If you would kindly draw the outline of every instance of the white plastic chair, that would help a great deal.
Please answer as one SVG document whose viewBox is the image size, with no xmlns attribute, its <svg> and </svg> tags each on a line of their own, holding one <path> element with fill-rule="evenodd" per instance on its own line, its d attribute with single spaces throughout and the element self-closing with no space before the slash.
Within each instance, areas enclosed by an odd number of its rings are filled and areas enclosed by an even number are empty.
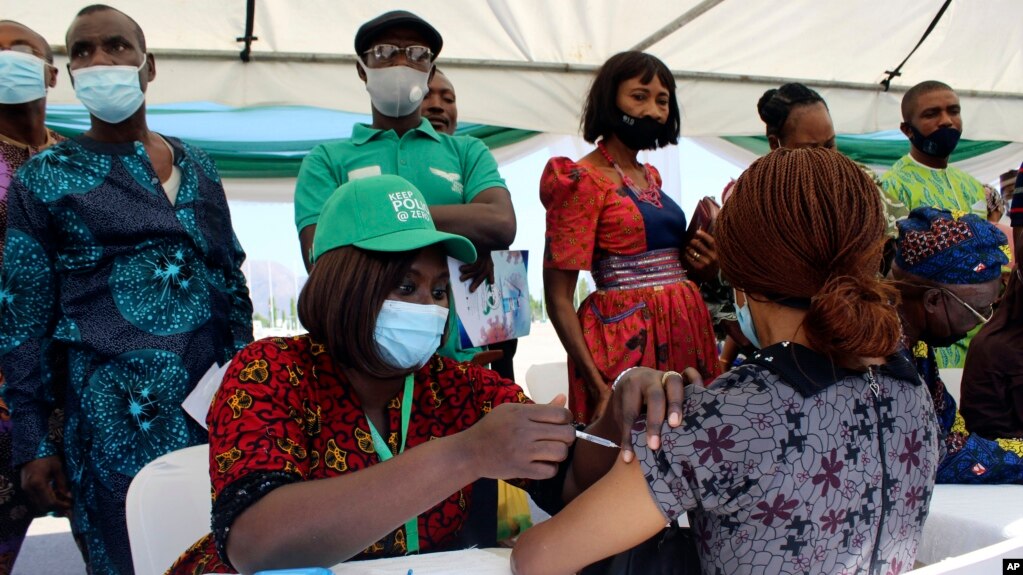
<svg viewBox="0 0 1023 575">
<path fill-rule="evenodd" d="M 529 367 L 525 374 L 526 393 L 536 403 L 547 403 L 560 393 L 568 395 L 568 381 L 567 362 L 554 362 L 552 363 L 534 364 Z"/>
<path fill-rule="evenodd" d="M 175 451 L 160 457 L 146 465 L 135 477 L 128 490 L 126 502 L 126 517 L 135 575 L 162 575 L 188 547 L 210 531 L 211 501 L 211 485 L 209 475 L 209 445 L 205 444 Z"/>
</svg>

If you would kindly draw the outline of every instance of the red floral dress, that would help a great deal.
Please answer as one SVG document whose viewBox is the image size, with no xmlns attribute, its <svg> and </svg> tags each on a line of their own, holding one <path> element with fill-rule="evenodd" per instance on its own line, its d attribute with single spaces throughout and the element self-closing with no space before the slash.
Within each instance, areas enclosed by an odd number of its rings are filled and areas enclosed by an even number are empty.
<svg viewBox="0 0 1023 575">
<path fill-rule="evenodd" d="M 544 268 L 567 270 L 592 270 L 613 259 L 681 248 L 686 228 L 685 212 L 668 196 L 661 193 L 661 208 L 639 201 L 629 189 L 608 179 L 594 166 L 560 157 L 549 160 L 541 179 L 540 198 L 547 211 Z M 650 287 L 605 289 L 595 272 L 599 288 L 579 306 L 578 315 L 588 349 L 608 386 L 620 372 L 635 365 L 665 370 L 681 370 L 687 367 L 695 367 L 708 382 L 720 373 L 716 343 L 710 316 L 696 285 L 687 279 Z M 569 357 L 569 406 L 578 422 L 588 423 L 594 415 L 586 404 L 585 382 Z M 651 171 L 660 186 L 660 176 L 651 165 Z"/>
<path fill-rule="evenodd" d="M 208 414 L 214 531 L 189 548 L 168 572 L 172 574 L 236 573 L 217 551 L 226 544 L 226 532 L 235 518 L 263 496 L 281 485 L 357 472 L 379 462 L 360 401 L 324 347 L 307 336 L 264 339 L 250 344 L 234 358 Z M 435 438 L 452 435 L 471 427 L 497 404 L 529 401 L 515 384 L 481 367 L 436 356 L 416 373 L 406 450 Z M 471 496 L 471 485 L 458 491 L 417 517 L 421 553 L 445 549 L 453 543 L 466 517 Z M 398 556 L 406 554 L 406 536 L 404 524 L 351 560 Z M 401 391 L 388 404 L 389 429 L 401 429 Z M 393 452 L 398 452 L 398 434 L 392 431 L 387 440 Z"/>
</svg>

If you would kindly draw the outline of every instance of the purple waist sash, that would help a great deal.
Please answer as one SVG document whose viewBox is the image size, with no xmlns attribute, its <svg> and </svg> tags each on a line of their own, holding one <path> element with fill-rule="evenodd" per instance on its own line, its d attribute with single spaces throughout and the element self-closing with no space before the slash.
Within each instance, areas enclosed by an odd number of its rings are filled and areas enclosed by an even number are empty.
<svg viewBox="0 0 1023 575">
<path fill-rule="evenodd" d="M 687 278 L 680 257 L 680 250 L 676 248 L 665 248 L 628 256 L 607 256 L 597 262 L 591 273 L 599 290 L 618 290 L 660 286 L 682 282 Z"/>
</svg>

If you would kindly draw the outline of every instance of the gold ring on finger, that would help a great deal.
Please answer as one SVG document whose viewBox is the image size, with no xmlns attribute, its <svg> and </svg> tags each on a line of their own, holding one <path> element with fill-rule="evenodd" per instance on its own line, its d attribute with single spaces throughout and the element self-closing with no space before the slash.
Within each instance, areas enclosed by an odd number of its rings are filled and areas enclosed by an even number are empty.
<svg viewBox="0 0 1023 575">
<path fill-rule="evenodd" d="M 673 376 L 677 376 L 681 381 L 685 381 L 683 377 L 679 372 L 675 371 L 667 371 L 662 374 L 661 383 L 662 387 L 666 385 L 669 377 Z"/>
</svg>

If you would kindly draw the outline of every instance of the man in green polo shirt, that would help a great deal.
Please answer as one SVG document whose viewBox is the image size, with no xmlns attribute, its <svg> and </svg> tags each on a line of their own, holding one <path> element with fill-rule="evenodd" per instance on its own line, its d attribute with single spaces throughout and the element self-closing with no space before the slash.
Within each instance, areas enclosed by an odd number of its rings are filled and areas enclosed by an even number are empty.
<svg viewBox="0 0 1023 575">
<path fill-rule="evenodd" d="M 911 142 L 910 153 L 898 160 L 882 178 L 883 189 L 891 199 L 903 203 L 909 211 L 922 206 L 930 206 L 957 212 L 975 212 L 982 218 L 986 217 L 986 203 L 982 184 L 967 173 L 949 165 L 949 158 L 958 143 L 963 127 L 959 98 L 950 86 L 937 81 L 926 81 L 912 87 L 903 97 L 901 106 L 903 119 L 900 129 Z"/>
<path fill-rule="evenodd" d="M 427 91 L 427 84 L 434 69 L 434 61 L 443 44 L 440 34 L 429 24 L 414 14 L 400 10 L 386 13 L 363 24 L 356 34 L 357 72 L 366 85 L 372 102 L 372 124 L 356 124 L 349 140 L 318 145 L 304 160 L 298 178 L 295 195 L 295 217 L 305 264 L 309 267 L 309 256 L 320 208 L 336 188 L 350 180 L 382 174 L 399 175 L 413 183 L 424 195 L 437 229 L 470 238 L 480 255 L 476 266 L 463 266 L 461 279 L 485 277 L 489 271 L 485 266 L 491 250 L 508 248 L 516 234 L 516 222 L 509 192 L 497 169 L 497 163 L 484 144 L 475 138 L 438 133 L 421 115 L 420 104 Z M 457 360 L 470 360 L 479 349 L 458 350 L 458 334 L 452 310 L 447 341 L 438 353 Z"/>
</svg>

